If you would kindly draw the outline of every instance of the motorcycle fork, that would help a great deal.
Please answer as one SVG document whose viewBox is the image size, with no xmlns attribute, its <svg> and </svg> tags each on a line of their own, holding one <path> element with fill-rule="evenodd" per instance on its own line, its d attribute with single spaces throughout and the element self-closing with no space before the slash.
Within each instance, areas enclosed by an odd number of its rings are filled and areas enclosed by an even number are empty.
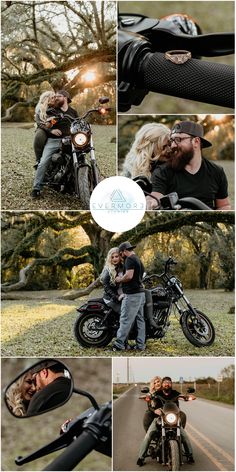
<svg viewBox="0 0 236 472">
<path fill-rule="evenodd" d="M 91 132 L 90 143 L 90 154 L 91 164 L 93 176 L 93 186 L 95 187 L 98 183 L 98 178 L 96 162 L 95 149 L 93 143 L 93 139 L 92 134 Z"/>
<path fill-rule="evenodd" d="M 79 189 L 78 174 L 77 170 L 79 166 L 78 165 L 78 161 L 77 154 L 74 148 L 72 146 L 72 152 L 73 166 L 74 170 L 75 186 L 76 195 L 79 197 Z"/>
</svg>

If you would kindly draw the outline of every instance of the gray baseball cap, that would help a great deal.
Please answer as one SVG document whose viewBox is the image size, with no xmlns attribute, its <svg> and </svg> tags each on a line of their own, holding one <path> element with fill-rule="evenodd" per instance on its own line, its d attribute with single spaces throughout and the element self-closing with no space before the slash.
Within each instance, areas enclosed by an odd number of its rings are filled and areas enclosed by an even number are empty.
<svg viewBox="0 0 236 472">
<path fill-rule="evenodd" d="M 135 245 L 131 245 L 129 241 L 127 241 L 125 242 L 120 244 L 119 249 L 118 247 L 119 251 L 120 252 L 121 252 L 125 250 L 131 250 L 135 248 L 137 246 Z"/>
<path fill-rule="evenodd" d="M 212 143 L 211 143 L 205 139 L 204 138 L 204 129 L 202 125 L 198 123 L 191 121 L 183 121 L 176 124 L 175 124 L 171 131 L 171 135 L 175 133 L 184 133 L 188 134 L 192 136 L 201 138 L 202 146 L 204 148 L 206 148 L 212 146 Z"/>
</svg>

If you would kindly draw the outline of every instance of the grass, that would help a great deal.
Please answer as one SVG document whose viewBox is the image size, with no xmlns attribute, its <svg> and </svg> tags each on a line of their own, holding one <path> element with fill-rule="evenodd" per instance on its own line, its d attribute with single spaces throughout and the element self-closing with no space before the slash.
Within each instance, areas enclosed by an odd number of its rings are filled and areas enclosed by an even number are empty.
<svg viewBox="0 0 236 472">
<path fill-rule="evenodd" d="M 184 13 L 193 17 L 200 26 L 203 33 L 230 32 L 234 32 L 234 2 L 230 1 L 198 1 L 162 1 L 156 2 L 148 1 L 142 2 L 138 1 L 121 1 L 119 4 L 120 13 L 139 13 L 154 18 L 160 18 L 167 15 L 175 13 Z M 184 113 L 189 114 L 204 113 L 232 113 L 232 109 L 224 107 L 177 98 L 155 93 L 149 93 L 145 98 L 140 106 L 132 106 L 128 113 L 136 114 L 137 113 L 168 113 Z M 234 65 L 234 55 L 229 55 L 216 58 L 203 57 L 203 60 L 217 62 Z"/>
<path fill-rule="evenodd" d="M 2 301 L 2 356 L 73 356 L 104 356 L 109 357 L 113 354 L 107 348 L 97 349 L 81 347 L 74 338 L 73 327 L 77 315 L 76 307 L 82 304 L 86 298 L 84 297 L 78 301 L 48 300 Z M 139 353 L 132 351 L 128 352 L 128 356 L 234 356 L 234 315 L 228 314 L 229 310 L 234 304 L 234 294 L 218 290 L 186 290 L 186 296 L 191 300 L 192 304 L 208 315 L 213 322 L 216 332 L 216 338 L 212 347 L 198 348 L 191 345 L 185 337 L 179 325 L 179 320 L 171 315 L 171 325 L 165 337 L 161 340 L 148 340 L 146 351 Z M 93 292 L 92 297 L 96 297 L 100 295 L 99 289 Z M 114 353 L 115 356 L 123 356 L 125 353 Z"/>
<path fill-rule="evenodd" d="M 12 209 L 25 210 L 39 209 L 56 210 L 60 209 L 69 210 L 77 210 L 81 209 L 79 201 L 75 196 L 60 194 L 48 188 L 45 188 L 41 199 L 36 201 L 32 200 L 31 193 L 34 174 L 33 166 L 35 162 L 33 147 L 34 129 L 28 129 L 28 124 L 11 123 L 2 125 L 2 210 L 14 210 Z M 93 132 L 94 144 L 98 164 L 101 174 L 105 178 L 116 174 L 116 144 L 110 142 L 117 132 L 115 126 L 109 126 L 93 125 Z"/>
</svg>

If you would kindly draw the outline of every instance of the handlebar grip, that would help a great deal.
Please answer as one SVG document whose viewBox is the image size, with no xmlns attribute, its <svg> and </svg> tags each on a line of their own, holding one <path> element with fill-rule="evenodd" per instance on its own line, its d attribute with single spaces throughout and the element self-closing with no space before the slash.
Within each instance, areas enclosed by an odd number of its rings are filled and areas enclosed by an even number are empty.
<svg viewBox="0 0 236 472">
<path fill-rule="evenodd" d="M 44 471 L 68 471 L 73 470 L 76 465 L 85 457 L 92 451 L 97 444 L 97 440 L 90 432 L 84 431 L 81 435 L 68 446 L 65 451 L 45 468 Z"/>
<path fill-rule="evenodd" d="M 234 108 L 234 68 L 225 64 L 213 63 L 196 59 L 191 59 L 182 65 L 174 64 L 165 58 L 164 53 L 148 53 L 145 58 L 140 64 L 137 85 L 150 91 L 187 99 L 228 107 Z"/>
</svg>

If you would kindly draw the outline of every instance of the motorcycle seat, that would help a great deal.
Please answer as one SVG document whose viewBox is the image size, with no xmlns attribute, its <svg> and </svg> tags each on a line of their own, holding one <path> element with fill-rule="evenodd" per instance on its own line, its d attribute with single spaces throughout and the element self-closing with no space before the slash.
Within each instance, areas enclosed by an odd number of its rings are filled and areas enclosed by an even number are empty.
<svg viewBox="0 0 236 472">
<path fill-rule="evenodd" d="M 91 298 L 93 299 L 89 299 L 87 303 L 89 304 L 91 303 L 98 302 L 104 304 L 105 304 L 104 299 L 102 298 Z"/>
</svg>

